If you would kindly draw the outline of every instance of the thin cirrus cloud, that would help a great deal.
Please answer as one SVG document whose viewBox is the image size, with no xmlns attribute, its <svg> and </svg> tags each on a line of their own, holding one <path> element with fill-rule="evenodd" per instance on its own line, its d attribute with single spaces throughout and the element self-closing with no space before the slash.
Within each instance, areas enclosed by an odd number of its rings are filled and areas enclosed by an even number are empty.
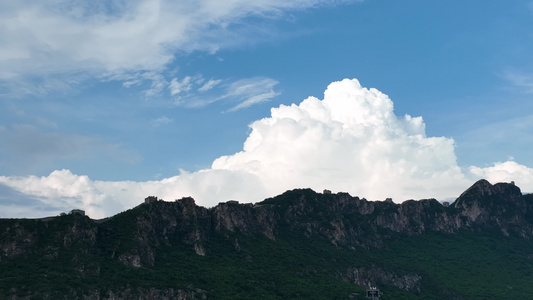
<svg viewBox="0 0 533 300">
<path fill-rule="evenodd" d="M 199 88 L 198 89 L 199 92 L 206 92 L 212 89 L 218 85 L 223 81 L 220 79 L 214 80 L 216 79 L 211 79 L 208 81 Z"/>
<path fill-rule="evenodd" d="M 168 79 L 161 74 L 154 72 L 146 72 L 137 74 L 115 74 L 113 80 L 123 80 L 123 86 L 127 88 L 141 84 L 145 81 L 151 82 L 150 87 L 143 92 L 146 97 L 166 97 L 168 91 L 168 96 L 172 98 L 173 103 L 178 106 L 190 108 L 194 108 L 203 107 L 219 101 L 227 101 L 232 107 L 227 112 L 235 111 L 268 101 L 280 94 L 280 92 L 275 90 L 275 86 L 280 82 L 271 78 L 261 76 L 236 80 L 211 79 L 206 80 L 202 74 L 190 75 Z"/>
<path fill-rule="evenodd" d="M 158 118 L 152 120 L 152 127 L 158 127 L 172 123 L 174 120 L 165 116 L 162 116 Z"/>
<path fill-rule="evenodd" d="M 425 130 L 425 123 L 421 117 L 395 116 L 392 99 L 376 89 L 362 87 L 358 81 L 346 79 L 329 85 L 322 100 L 311 96 L 298 104 L 272 108 L 270 117 L 255 121 L 250 125 L 251 131 L 240 152 L 217 158 L 210 168 L 190 173 L 183 171 L 178 175 L 156 181 L 137 182 L 131 181 L 93 181 L 86 176 L 73 174 L 70 170 L 57 170 L 44 177 L 29 176 L 17 177 L 0 175 L 0 184 L 22 199 L 17 204 L 3 208 L 7 216 L 18 216 L 26 200 L 35 208 L 36 201 L 50 208 L 46 213 L 58 213 L 66 207 L 85 209 L 92 218 L 99 218 L 108 216 L 141 203 L 144 197 L 152 194 L 168 201 L 186 196 L 193 196 L 199 205 L 212 206 L 219 202 L 234 199 L 243 202 L 257 202 L 291 188 L 308 187 L 318 190 L 327 189 L 346 192 L 373 200 L 391 197 L 396 201 L 434 197 L 442 200 L 456 197 L 477 179 L 486 177 L 491 181 L 514 181 L 526 192 L 533 192 L 533 170 L 514 161 L 500 162 L 488 167 L 471 167 L 463 170 L 457 165 L 454 140 L 446 137 L 427 137 Z M 43 215 L 43 210 L 34 210 L 34 216 Z"/>
<path fill-rule="evenodd" d="M 226 94 L 221 98 L 232 98 L 236 99 L 240 102 L 227 111 L 234 111 L 252 106 L 253 105 L 268 101 L 273 98 L 281 94 L 273 89 L 278 83 L 278 81 L 268 78 L 252 78 L 250 79 L 242 79 L 231 84 L 227 89 Z"/>
<path fill-rule="evenodd" d="M 0 165 L 5 166 L 18 172 L 31 172 L 55 161 L 62 160 L 85 158 L 100 154 L 118 159 L 127 163 L 133 163 L 137 162 L 141 159 L 139 154 L 135 151 L 130 149 L 125 149 L 122 145 L 118 144 L 109 143 L 99 138 L 77 134 L 70 134 L 51 129 L 41 128 L 34 125 L 24 124 L 20 124 L 7 127 L 0 127 L 0 138 L 3 142 L 4 147 L 0 148 L 0 153 L 4 159 L 0 158 Z M 22 159 L 14 160 L 13 157 L 19 157 Z"/>
<path fill-rule="evenodd" d="M 185 107 L 202 107 L 215 102 L 225 101 L 234 106 L 226 111 L 231 112 L 246 108 L 253 105 L 269 101 L 280 94 L 275 88 L 279 82 L 271 78 L 265 77 L 257 77 L 242 79 L 231 82 L 225 82 L 220 79 L 210 79 L 207 83 L 201 75 L 195 76 L 187 76 L 181 79 L 173 78 L 168 87 L 170 95 L 174 97 L 174 104 Z"/>
<path fill-rule="evenodd" d="M 523 92 L 528 94 L 533 93 L 533 75 L 521 72 L 513 71 L 507 70 L 509 71 L 504 72 L 502 76 L 505 79 L 514 87 L 519 89 Z"/>
</svg>

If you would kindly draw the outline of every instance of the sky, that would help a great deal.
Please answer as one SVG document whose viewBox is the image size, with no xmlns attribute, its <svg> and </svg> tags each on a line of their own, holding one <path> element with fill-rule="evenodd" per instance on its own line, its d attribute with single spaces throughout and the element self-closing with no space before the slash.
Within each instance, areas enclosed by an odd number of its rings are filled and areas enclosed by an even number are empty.
<svg viewBox="0 0 533 300">
<path fill-rule="evenodd" d="M 258 202 L 293 188 L 329 189 L 372 200 L 391 198 L 398 203 L 410 199 L 433 198 L 452 201 L 481 177 L 493 183 L 514 181 L 524 193 L 533 192 L 533 94 L 533 1 L 311 0 L 195 0 L 50 0 L 46 1 L 8 0 L 0 2 L 0 217 L 44 217 L 83 208 L 91 218 L 103 218 L 134 207 L 151 195 L 170 201 L 191 195 L 199 206 L 211 207 L 224 201 Z"/>
</svg>

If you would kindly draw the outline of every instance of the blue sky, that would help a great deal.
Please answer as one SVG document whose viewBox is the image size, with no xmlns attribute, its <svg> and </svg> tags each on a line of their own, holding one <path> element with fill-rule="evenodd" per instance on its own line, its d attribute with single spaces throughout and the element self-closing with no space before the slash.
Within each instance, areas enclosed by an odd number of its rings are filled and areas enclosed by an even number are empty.
<svg viewBox="0 0 533 300">
<path fill-rule="evenodd" d="M 533 144 L 533 1 L 322 1 L 318 0 L 280 1 L 195 1 L 143 0 L 84 1 L 56 0 L 42 4 L 34 1 L 4 1 L 0 6 L 0 185 L 10 200 L 1 200 L 3 216 L 39 216 L 81 207 L 100 218 L 134 206 L 152 192 L 167 200 L 192 195 L 199 204 L 209 206 L 234 197 L 243 202 L 256 202 L 290 187 L 334 188 L 373 200 L 392 195 L 396 201 L 422 197 L 453 198 L 481 176 L 493 181 L 516 181 L 524 192 L 533 192 L 533 159 L 528 151 Z M 310 96 L 323 100 L 326 89 L 344 101 L 326 100 L 307 106 L 302 102 Z M 355 81 L 329 85 L 347 78 Z M 371 92 L 378 89 L 384 97 Z M 343 131 L 336 134 L 338 123 Z"/>
</svg>

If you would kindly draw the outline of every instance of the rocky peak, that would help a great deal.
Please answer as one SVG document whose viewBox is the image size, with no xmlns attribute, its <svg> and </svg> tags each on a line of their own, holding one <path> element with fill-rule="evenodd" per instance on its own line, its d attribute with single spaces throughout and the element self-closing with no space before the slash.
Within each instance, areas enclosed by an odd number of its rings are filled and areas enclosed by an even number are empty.
<svg viewBox="0 0 533 300">
<path fill-rule="evenodd" d="M 459 196 L 453 204 L 454 207 L 458 208 L 469 207 L 472 202 L 480 201 L 481 199 L 506 202 L 519 200 L 522 195 L 520 188 L 513 183 L 498 183 L 493 185 L 485 179 L 481 179 L 474 184 Z"/>
<path fill-rule="evenodd" d="M 533 211 L 533 203 L 526 197 L 522 194 L 520 188 L 513 183 L 498 183 L 493 185 L 486 180 L 480 180 L 459 196 L 452 205 L 456 210 L 460 217 L 458 220 L 462 226 L 480 229 L 495 229 L 500 231 L 507 235 L 512 234 L 516 234 L 520 236 L 533 236 L 533 227 L 527 216 Z"/>
</svg>

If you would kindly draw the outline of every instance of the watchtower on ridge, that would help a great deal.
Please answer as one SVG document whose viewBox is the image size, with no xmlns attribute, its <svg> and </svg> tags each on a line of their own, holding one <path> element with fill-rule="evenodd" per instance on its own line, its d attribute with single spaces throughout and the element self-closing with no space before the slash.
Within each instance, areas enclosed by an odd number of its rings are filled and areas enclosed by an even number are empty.
<svg viewBox="0 0 533 300">
<path fill-rule="evenodd" d="M 370 287 L 366 292 L 366 297 L 367 299 L 380 300 L 382 295 L 379 289 L 376 288 L 378 287 Z"/>
<path fill-rule="evenodd" d="M 149 196 L 145 198 L 145 202 L 143 203 L 147 204 L 152 203 L 158 201 L 158 198 L 155 196 Z"/>
</svg>

